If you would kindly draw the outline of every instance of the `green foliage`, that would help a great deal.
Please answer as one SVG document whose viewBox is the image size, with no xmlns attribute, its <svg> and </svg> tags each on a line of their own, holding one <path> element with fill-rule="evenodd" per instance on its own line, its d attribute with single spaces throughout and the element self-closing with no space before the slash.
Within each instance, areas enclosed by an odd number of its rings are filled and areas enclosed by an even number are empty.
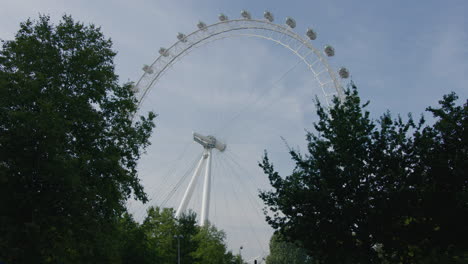
<svg viewBox="0 0 468 264">
<path fill-rule="evenodd" d="M 192 256 L 192 252 L 195 252 L 200 246 L 198 242 L 195 238 L 199 231 L 199 228 L 196 223 L 196 213 L 192 211 L 188 211 L 187 213 L 181 215 L 178 220 L 178 234 L 182 234 L 182 238 L 180 239 L 181 255 L 181 263 L 194 263 L 196 259 Z"/>
<path fill-rule="evenodd" d="M 291 242 L 283 241 L 280 235 L 276 233 L 271 237 L 270 244 L 270 253 L 266 259 L 266 264 L 312 264 L 314 263 L 311 257 L 307 255 L 306 250 Z"/>
<path fill-rule="evenodd" d="M 151 248 L 157 252 L 159 263 L 173 263 L 177 258 L 177 243 L 175 237 L 177 234 L 177 223 L 174 214 L 174 210 L 169 208 L 161 209 L 157 207 L 150 207 L 147 212 L 147 216 L 142 224 L 142 228 L 148 237 L 148 240 Z"/>
<path fill-rule="evenodd" d="M 150 207 L 147 212 L 148 213 L 141 226 L 125 215 L 123 223 L 130 223 L 130 228 L 126 229 L 131 231 L 123 234 L 124 237 L 131 238 L 138 237 L 141 241 L 128 241 L 122 249 L 126 254 L 123 263 L 159 263 L 168 264 L 177 262 L 178 248 L 180 244 L 180 251 L 181 263 L 244 263 L 239 256 L 235 256 L 226 249 L 225 238 L 224 232 L 217 229 L 213 226 L 199 227 L 196 221 L 196 214 L 190 211 L 186 214 L 182 214 L 178 219 L 175 218 L 173 209 L 167 208 Z"/>
<path fill-rule="evenodd" d="M 424 126 L 424 118 L 416 124 L 411 117 L 405 123 L 400 117 L 393 119 L 389 113 L 384 114 L 377 122 L 370 119 L 369 112 L 364 110 L 367 104 L 361 105 L 357 91 L 355 87 L 346 91 L 346 99 L 340 103 L 337 99 L 329 110 L 317 104 L 319 120 L 315 125 L 316 133 L 307 133 L 308 153 L 302 154 L 296 150 L 289 151 L 296 166 L 292 174 L 284 178 L 277 173 L 266 155 L 261 165 L 275 190 L 262 192 L 260 196 L 272 214 L 267 215 L 267 221 L 289 241 L 299 241 L 312 257 L 320 263 L 379 263 L 384 260 L 393 263 L 442 263 L 467 261 L 468 235 L 468 182 L 466 174 L 468 170 L 468 104 L 456 107 L 455 102 L 457 98 L 455 94 L 446 95 L 440 103 L 440 108 L 428 108 L 437 121 L 431 126 Z"/>
<path fill-rule="evenodd" d="M 213 225 L 209 224 L 199 228 L 198 233 L 193 237 L 193 241 L 198 244 L 198 248 L 192 253 L 195 262 L 192 263 L 199 264 L 232 264 L 245 263 L 240 255 L 233 255 L 231 251 L 227 251 L 225 240 L 226 236 L 223 230 L 219 230 Z"/>
<path fill-rule="evenodd" d="M 74 22 L 68 15 L 56 26 L 51 24 L 48 16 L 42 16 L 36 21 L 28 20 L 22 24 L 14 40 L 2 42 L 0 53 L 0 205 L 2 212 L 0 219 L 0 259 L 10 263 L 41 263 L 72 262 L 91 263 L 114 262 L 118 259 L 118 244 L 112 236 L 118 232 L 119 218 L 125 210 L 124 202 L 133 193 L 136 199 L 146 201 L 146 196 L 137 176 L 136 163 L 147 144 L 152 129 L 155 115 L 151 113 L 133 124 L 129 116 L 136 111 L 137 103 L 129 84 L 119 85 L 114 69 L 113 59 L 116 53 L 111 49 L 111 41 L 104 38 L 99 28 Z"/>
<path fill-rule="evenodd" d="M 121 219 L 119 224 L 120 230 L 120 235 L 118 239 L 121 243 L 120 247 L 121 257 L 121 263 L 125 264 L 138 263 L 143 263 L 141 264 L 150 263 L 157 263 L 158 258 L 157 251 L 152 248 L 150 243 L 149 238 L 144 229 L 136 222 L 133 219 L 129 214 L 125 213 Z"/>
</svg>

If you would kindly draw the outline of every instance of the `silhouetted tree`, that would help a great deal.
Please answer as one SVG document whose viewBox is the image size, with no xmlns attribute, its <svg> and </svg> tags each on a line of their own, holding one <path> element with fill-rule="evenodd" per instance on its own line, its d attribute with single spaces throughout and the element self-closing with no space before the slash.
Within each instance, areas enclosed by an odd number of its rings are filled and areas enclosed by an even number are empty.
<svg viewBox="0 0 468 264">
<path fill-rule="evenodd" d="M 346 91 L 346 99 L 342 103 L 336 99 L 328 110 L 317 103 L 318 122 L 314 125 L 316 132 L 307 134 L 308 147 L 306 155 L 292 149 L 290 153 L 296 166 L 292 174 L 283 178 L 275 171 L 266 154 L 261 164 L 273 187 L 273 191 L 265 191 L 260 194 L 271 214 L 267 214 L 267 221 L 289 241 L 299 241 L 312 257 L 320 263 L 379 263 L 384 260 L 394 263 L 465 263 L 468 259 L 468 189 L 468 105 L 455 106 L 456 94 L 444 96 L 440 108 L 427 108 L 435 116 L 435 124 L 425 127 L 423 118 L 416 124 L 411 117 L 405 122 L 399 117 L 394 120 L 388 112 L 376 122 L 370 119 L 369 112 L 365 111 L 355 87 Z"/>
<path fill-rule="evenodd" d="M 4 41 L 0 50 L 0 207 L 2 211 L 0 219 L 0 259 L 10 263 L 92 263 L 113 262 L 119 258 L 118 245 L 113 237 L 116 233 L 120 216 L 125 212 L 125 201 L 132 194 L 139 200 L 146 201 L 146 196 L 137 176 L 136 163 L 147 144 L 153 126 L 154 113 L 133 123 L 130 117 L 138 108 L 130 84 L 120 85 L 114 70 L 113 59 L 116 53 L 111 49 L 111 41 L 105 38 L 99 29 L 92 25 L 86 26 L 65 15 L 59 25 L 53 25 L 47 16 L 40 16 L 37 21 L 28 20 L 22 24 L 14 40 Z"/>
</svg>

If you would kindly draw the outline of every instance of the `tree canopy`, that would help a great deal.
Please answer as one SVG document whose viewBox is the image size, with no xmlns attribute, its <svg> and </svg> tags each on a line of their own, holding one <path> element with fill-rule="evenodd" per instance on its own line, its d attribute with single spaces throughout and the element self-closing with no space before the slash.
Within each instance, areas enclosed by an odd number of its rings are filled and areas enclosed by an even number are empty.
<svg viewBox="0 0 468 264">
<path fill-rule="evenodd" d="M 57 25 L 52 24 L 48 16 L 40 16 L 38 20 L 28 20 L 20 25 L 20 29 L 13 40 L 3 41 L 0 54 L 0 200 L 2 211 L 0 219 L 0 258 L 10 263 L 85 262 L 89 263 L 115 260 L 115 244 L 111 235 L 115 232 L 118 219 L 125 211 L 125 201 L 133 194 L 136 199 L 146 201 L 146 196 L 137 176 L 136 163 L 147 144 L 153 125 L 153 112 L 133 123 L 130 117 L 136 110 L 137 104 L 130 84 L 119 85 L 114 69 L 112 44 L 94 24 L 86 26 L 65 15 Z"/>
<path fill-rule="evenodd" d="M 284 241 L 278 232 L 271 237 L 269 246 L 270 252 L 266 259 L 266 264 L 314 264 L 313 259 L 308 255 L 306 250 L 295 244 L 291 242 Z"/>
<path fill-rule="evenodd" d="M 361 104 L 357 90 L 354 86 L 347 90 L 343 103 L 336 99 L 329 109 L 317 104 L 318 122 L 314 124 L 315 131 L 307 134 L 307 153 L 291 148 L 290 153 L 296 166 L 291 174 L 283 177 L 277 173 L 266 154 L 260 165 L 268 176 L 274 190 L 261 192 L 260 196 L 266 205 L 268 222 L 288 240 L 299 242 L 315 260 L 321 263 L 379 263 L 384 260 L 393 263 L 465 263 L 468 259 L 468 176 L 468 103 L 456 106 L 457 96 L 452 93 L 441 99 L 439 107 L 427 109 L 435 118 L 433 125 L 426 125 L 423 118 L 415 122 L 410 115 L 406 122 L 400 116 L 394 119 L 388 111 L 378 120 L 371 120 L 369 111 L 364 110 L 368 103 Z"/>
<path fill-rule="evenodd" d="M 137 223 L 128 215 L 123 219 L 126 224 L 124 226 L 126 231 L 122 234 L 122 238 L 125 244 L 120 250 L 127 253 L 123 258 L 122 263 L 176 263 L 178 256 L 178 251 L 180 248 L 180 255 L 181 263 L 191 263 L 195 264 L 200 263 L 207 264 L 211 263 L 222 264 L 233 264 L 244 263 L 241 257 L 227 250 L 224 232 L 211 225 L 200 227 L 197 225 L 195 213 L 189 212 L 176 219 L 174 210 L 170 208 L 166 208 L 150 207 L 147 212 L 148 213 L 142 224 Z M 133 239 L 139 238 L 137 242 Z"/>
</svg>

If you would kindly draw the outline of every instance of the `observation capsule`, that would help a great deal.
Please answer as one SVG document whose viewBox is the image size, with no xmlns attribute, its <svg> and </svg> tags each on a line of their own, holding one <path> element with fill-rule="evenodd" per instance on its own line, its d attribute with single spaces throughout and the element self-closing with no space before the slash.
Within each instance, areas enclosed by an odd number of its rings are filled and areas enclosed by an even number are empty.
<svg viewBox="0 0 468 264">
<path fill-rule="evenodd" d="M 324 52 L 328 57 L 331 57 L 335 55 L 335 51 L 333 47 L 329 45 L 327 45 L 326 47 L 325 45 Z"/>
<path fill-rule="evenodd" d="M 296 27 L 296 21 L 292 18 L 291 17 L 287 17 L 286 19 L 286 23 L 289 27 L 293 29 L 294 28 Z"/>
<path fill-rule="evenodd" d="M 145 64 L 142 69 L 143 69 L 144 72 L 148 74 L 150 74 L 154 73 L 153 69 L 148 65 Z"/>
<path fill-rule="evenodd" d="M 221 22 L 228 20 L 228 17 L 225 15 L 221 13 L 218 17 Z"/>
<path fill-rule="evenodd" d="M 162 48 L 159 49 L 159 54 L 165 57 L 169 56 L 169 53 L 167 49 L 162 47 Z"/>
<path fill-rule="evenodd" d="M 177 36 L 177 39 L 180 41 L 185 43 L 186 41 L 187 43 L 186 35 L 182 33 L 179 32 Z"/>
<path fill-rule="evenodd" d="M 251 19 L 251 16 L 249 12 L 245 10 L 242 10 L 241 12 L 241 16 L 245 19 Z"/>
<path fill-rule="evenodd" d="M 197 27 L 201 30 L 203 30 L 207 28 L 207 26 L 204 22 L 200 21 L 199 21 L 197 25 Z"/>
<path fill-rule="evenodd" d="M 347 79 L 348 78 L 350 74 L 347 68 L 343 67 L 341 67 L 338 72 L 340 77 L 344 79 Z"/>
<path fill-rule="evenodd" d="M 306 34 L 309 38 L 311 40 L 315 40 L 317 38 L 317 34 L 316 33 L 313 29 L 309 28 L 308 28 L 306 32 Z"/>
<path fill-rule="evenodd" d="M 272 13 L 268 11 L 265 11 L 264 14 L 264 18 L 268 20 L 269 22 L 273 22 L 274 21 L 274 17 Z"/>
</svg>

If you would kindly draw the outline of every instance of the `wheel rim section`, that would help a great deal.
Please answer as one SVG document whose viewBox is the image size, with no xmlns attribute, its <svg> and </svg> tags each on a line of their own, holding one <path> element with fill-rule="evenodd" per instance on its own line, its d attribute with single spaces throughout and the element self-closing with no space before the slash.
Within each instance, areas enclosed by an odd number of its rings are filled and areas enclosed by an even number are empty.
<svg viewBox="0 0 468 264">
<path fill-rule="evenodd" d="M 286 48 L 303 61 L 306 65 L 319 85 L 326 100 L 327 106 L 330 102 L 332 97 L 336 96 L 340 99 L 344 97 L 343 89 L 337 75 L 330 66 L 325 56 L 307 40 L 290 29 L 286 26 L 270 22 L 266 20 L 244 19 L 239 19 L 235 20 L 228 20 L 216 23 L 195 31 L 188 35 L 183 39 L 178 41 L 165 51 L 167 56 L 161 55 L 150 65 L 134 87 L 139 108 L 142 105 L 146 95 L 167 70 L 192 50 L 217 40 L 238 36 L 255 37 L 269 40 Z"/>
</svg>

